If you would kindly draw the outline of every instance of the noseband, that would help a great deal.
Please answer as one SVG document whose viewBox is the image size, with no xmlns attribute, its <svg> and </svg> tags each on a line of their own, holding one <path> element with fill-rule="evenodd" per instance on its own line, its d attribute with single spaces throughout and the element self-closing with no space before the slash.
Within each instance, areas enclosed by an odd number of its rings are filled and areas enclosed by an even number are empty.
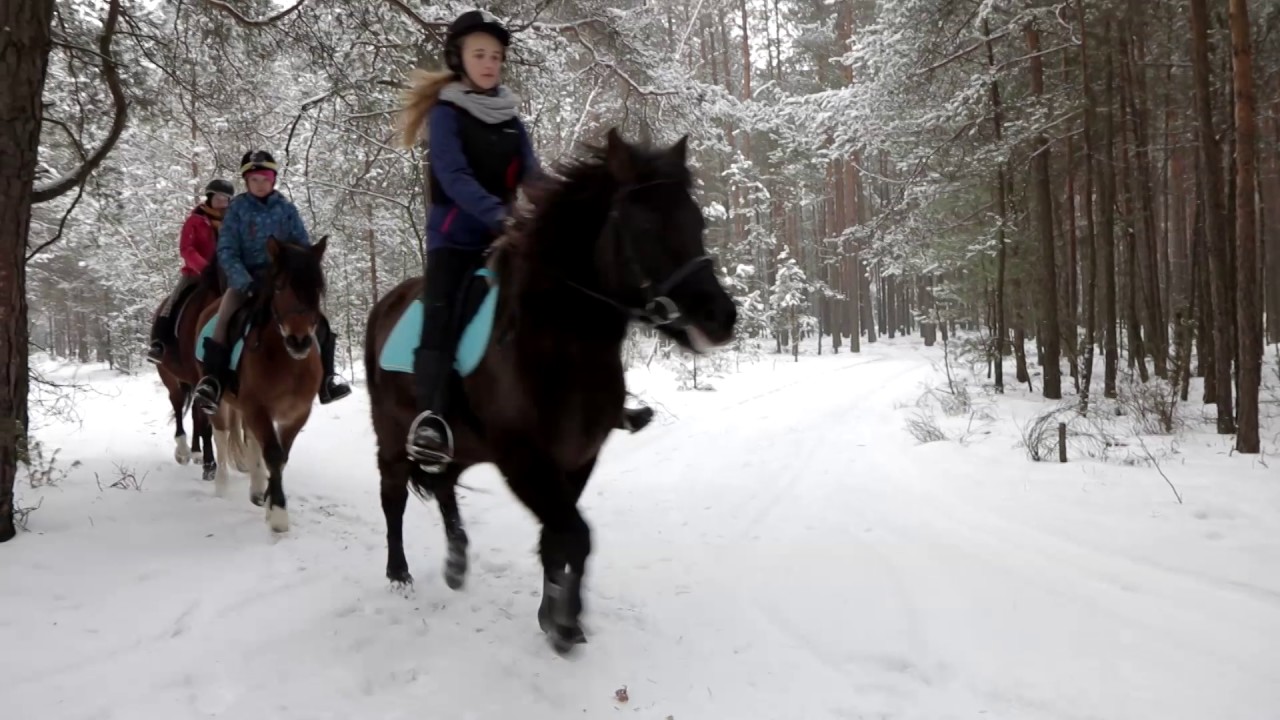
<svg viewBox="0 0 1280 720">
<path fill-rule="evenodd" d="M 641 268 L 635 257 L 631 243 L 624 237 L 620 242 L 627 271 L 637 282 L 637 286 L 644 295 L 644 303 L 639 307 L 630 306 L 566 279 L 568 284 L 586 294 L 618 309 L 630 317 L 657 326 L 668 326 L 674 329 L 684 329 L 691 321 L 685 316 L 676 302 L 668 295 L 704 264 L 711 265 L 711 258 L 706 255 L 700 255 L 683 264 L 667 277 L 656 284 Z M 676 182 L 675 180 L 662 180 L 624 186 L 615 194 L 606 224 L 607 230 L 618 235 L 618 206 L 623 198 L 635 191 L 647 187 Z"/>
</svg>

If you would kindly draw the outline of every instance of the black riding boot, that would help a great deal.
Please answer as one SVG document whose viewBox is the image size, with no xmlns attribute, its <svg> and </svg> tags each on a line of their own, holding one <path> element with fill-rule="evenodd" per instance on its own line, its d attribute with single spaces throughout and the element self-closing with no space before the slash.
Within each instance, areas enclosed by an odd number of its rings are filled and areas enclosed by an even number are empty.
<svg viewBox="0 0 1280 720">
<path fill-rule="evenodd" d="M 421 412 L 414 420 L 409 430 L 406 448 L 410 458 L 417 462 L 424 471 L 434 474 L 443 471 L 446 464 L 453 461 L 453 441 L 451 429 L 444 418 L 445 410 L 444 404 L 447 394 L 446 384 L 450 377 L 452 353 L 420 347 L 415 352 L 414 380 L 418 406 Z"/>
<path fill-rule="evenodd" d="M 624 408 L 621 420 L 618 428 L 630 431 L 632 433 L 637 432 L 649 424 L 653 417 L 654 413 L 650 407 L 646 406 L 642 406 L 638 408 Z"/>
<path fill-rule="evenodd" d="M 216 413 L 222 394 L 229 379 L 230 371 L 230 354 L 227 347 L 211 338 L 206 338 L 204 342 L 204 358 L 203 362 L 206 372 L 193 391 L 193 404 L 208 415 Z"/>
<path fill-rule="evenodd" d="M 326 404 L 342 398 L 350 394 L 351 390 L 348 385 L 339 381 L 336 376 L 335 368 L 336 336 L 326 325 L 324 336 L 320 343 L 320 347 L 324 378 L 319 393 L 319 400 L 320 404 Z"/>
</svg>

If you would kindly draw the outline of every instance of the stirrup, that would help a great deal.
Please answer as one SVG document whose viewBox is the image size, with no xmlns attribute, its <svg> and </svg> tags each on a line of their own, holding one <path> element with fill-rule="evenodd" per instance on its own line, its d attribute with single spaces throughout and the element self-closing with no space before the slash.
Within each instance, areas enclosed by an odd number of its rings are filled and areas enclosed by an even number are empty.
<svg viewBox="0 0 1280 720">
<path fill-rule="evenodd" d="M 431 411 L 424 411 L 416 417 L 409 428 L 406 449 L 407 453 L 411 459 L 417 462 L 422 470 L 429 473 L 439 473 L 444 471 L 446 465 L 451 462 L 454 448 L 452 432 L 448 423 L 440 416 Z M 430 419 L 436 420 L 443 429 L 443 440 L 446 448 L 446 452 L 415 446 L 414 440 L 422 423 Z"/>
<path fill-rule="evenodd" d="M 201 380 L 193 391 L 193 404 L 206 414 L 211 415 L 216 413 L 221 400 L 222 390 L 220 382 L 215 378 L 209 376 Z"/>
</svg>

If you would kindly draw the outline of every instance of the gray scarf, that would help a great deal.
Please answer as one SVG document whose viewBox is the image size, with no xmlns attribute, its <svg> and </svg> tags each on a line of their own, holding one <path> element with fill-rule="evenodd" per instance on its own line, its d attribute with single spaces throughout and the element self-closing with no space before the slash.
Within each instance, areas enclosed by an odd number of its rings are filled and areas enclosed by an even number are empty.
<svg viewBox="0 0 1280 720">
<path fill-rule="evenodd" d="M 483 122 L 490 124 L 494 124 L 510 120 L 516 116 L 519 98 L 504 85 L 498 86 L 496 95 L 487 94 L 473 91 L 463 82 L 455 81 L 445 86 L 440 93 L 440 99 L 453 103 Z"/>
</svg>

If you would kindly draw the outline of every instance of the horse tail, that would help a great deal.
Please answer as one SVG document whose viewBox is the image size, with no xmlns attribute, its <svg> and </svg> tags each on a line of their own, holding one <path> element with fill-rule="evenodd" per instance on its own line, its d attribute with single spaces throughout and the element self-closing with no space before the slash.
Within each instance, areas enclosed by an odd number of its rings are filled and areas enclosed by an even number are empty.
<svg viewBox="0 0 1280 720">
<path fill-rule="evenodd" d="M 441 91 L 445 85 L 457 79 L 457 75 L 451 71 L 433 72 L 420 69 L 416 69 L 410 72 L 410 86 L 400 94 L 403 106 L 397 116 L 397 126 L 403 146 L 408 149 L 416 145 L 428 115 L 437 102 Z"/>
<path fill-rule="evenodd" d="M 246 437 L 241 413 L 235 409 L 228 411 L 228 456 L 235 468 L 242 473 L 248 473 L 256 464 L 256 460 L 250 457 L 250 451 Z"/>
</svg>

